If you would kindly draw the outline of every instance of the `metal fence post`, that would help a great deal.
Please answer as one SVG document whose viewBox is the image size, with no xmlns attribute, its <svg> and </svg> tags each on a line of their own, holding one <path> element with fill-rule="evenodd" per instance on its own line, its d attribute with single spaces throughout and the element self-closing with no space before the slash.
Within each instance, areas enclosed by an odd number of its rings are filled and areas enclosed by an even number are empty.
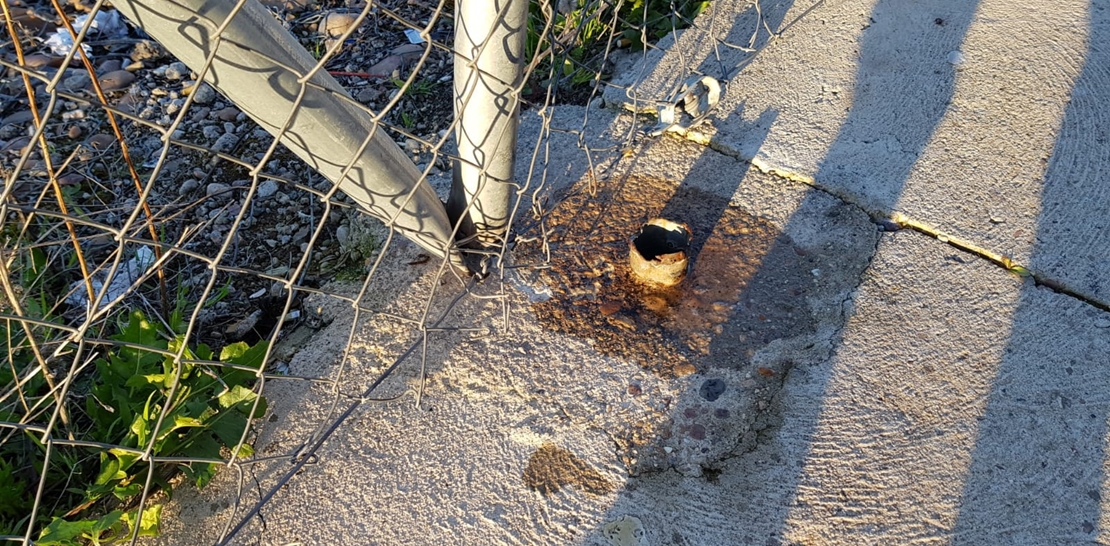
<svg viewBox="0 0 1110 546">
<path fill-rule="evenodd" d="M 117 0 L 113 5 L 197 73 L 202 72 L 213 47 L 217 50 L 204 78 L 286 146 L 371 213 L 437 256 L 449 256 L 460 268 L 462 263 L 451 236 L 453 229 L 443 205 L 411 160 L 326 71 L 318 70 L 304 87 L 298 80 L 313 69 L 317 62 L 257 0 L 246 0 L 224 30 L 218 32 L 237 3 L 211 0 Z"/>
<path fill-rule="evenodd" d="M 455 132 L 460 158 L 454 165 L 452 190 L 446 207 L 452 220 L 460 221 L 459 238 L 475 236 L 478 246 L 499 247 L 504 241 L 508 227 L 511 196 L 513 192 L 513 168 L 519 116 L 519 101 L 517 89 L 522 81 L 529 0 L 459 0 L 456 4 L 457 14 L 454 43 L 454 105 L 457 123 Z"/>
</svg>

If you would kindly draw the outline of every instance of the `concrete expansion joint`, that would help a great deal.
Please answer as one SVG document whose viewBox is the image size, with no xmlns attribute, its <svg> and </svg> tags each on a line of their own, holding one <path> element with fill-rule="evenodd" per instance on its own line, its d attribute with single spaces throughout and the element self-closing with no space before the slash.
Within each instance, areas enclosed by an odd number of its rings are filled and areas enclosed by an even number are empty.
<svg viewBox="0 0 1110 546">
<path fill-rule="evenodd" d="M 927 236 L 973 256 L 990 262 L 1009 273 L 1031 278 L 1035 284 L 1062 295 L 1075 299 L 1104 311 L 1110 312 L 1110 301 L 1105 301 L 1068 286 L 1063 282 L 1016 262 L 1007 255 L 993 251 L 968 240 L 948 234 L 935 227 L 897 212 L 892 213 L 872 209 L 859 202 L 852 196 L 822 185 L 812 176 L 783 169 L 760 158 L 745 154 L 706 134 L 695 130 L 672 131 L 678 137 L 704 146 L 719 153 L 750 164 L 764 173 L 791 182 L 803 184 L 832 197 L 867 214 L 872 220 L 885 231 L 896 231 L 900 229 L 909 229 Z"/>
</svg>

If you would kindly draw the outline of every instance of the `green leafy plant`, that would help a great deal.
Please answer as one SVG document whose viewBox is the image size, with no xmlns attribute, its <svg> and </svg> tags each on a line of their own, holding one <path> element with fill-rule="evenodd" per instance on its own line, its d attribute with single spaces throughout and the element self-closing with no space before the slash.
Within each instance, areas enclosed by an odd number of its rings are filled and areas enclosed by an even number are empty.
<svg viewBox="0 0 1110 546">
<path fill-rule="evenodd" d="M 531 82 L 525 91 L 535 92 L 537 87 L 558 89 L 571 96 L 563 98 L 574 103 L 575 97 L 588 96 L 589 83 L 604 76 L 604 53 L 608 47 L 626 47 L 643 50 L 646 43 L 653 43 L 674 30 L 688 28 L 695 17 L 709 6 L 709 0 L 624 0 L 614 14 L 614 7 L 618 4 L 596 0 L 575 0 L 572 9 L 564 13 L 557 13 L 554 0 L 533 0 L 531 5 L 526 43 L 526 55 L 530 59 L 541 57 L 533 74 L 549 77 L 545 81 Z"/>
<path fill-rule="evenodd" d="M 95 373 L 74 383 L 84 394 L 84 412 L 72 411 L 81 440 L 119 446 L 92 456 L 75 448 L 55 448 L 46 466 L 42 463 L 45 446 L 36 434 L 8 432 L 0 444 L 0 533 L 11 534 L 26 528 L 41 474 L 45 472 L 46 484 L 35 526 L 41 528 L 36 545 L 110 544 L 129 538 L 136 530 L 141 537 L 158 533 L 161 506 L 148 503 L 140 517 L 136 505 L 150 475 L 155 486 L 169 492 L 171 477 L 180 472 L 200 488 L 213 478 L 221 460 L 234 450 L 238 458 L 254 455 L 250 444 L 240 442 L 251 421 L 266 412 L 266 401 L 249 388 L 264 361 L 266 342 L 251 347 L 241 342 L 223 347 L 217 355 L 202 343 L 190 349 L 179 335 L 169 338 L 136 310 L 119 325 L 112 339 L 120 343 L 94 362 Z M 140 454 L 149 448 L 153 456 L 198 459 L 188 463 L 146 462 Z M 19 365 L 0 367 L 0 384 L 14 386 Z M 21 387 L 25 397 L 42 396 L 46 389 L 32 378 Z M 10 362 L 31 360 L 19 343 L 9 346 Z M 21 418 L 13 408 L 0 407 L 0 420 L 14 422 Z M 15 341 L 9 324 L 1 334 Z M 180 361 L 172 355 L 181 350 Z"/>
<path fill-rule="evenodd" d="M 431 95 L 436 86 L 435 82 L 426 79 L 422 79 L 414 81 L 406 87 L 406 81 L 394 77 L 391 81 L 396 88 L 403 91 L 407 95 L 420 97 Z"/>
</svg>

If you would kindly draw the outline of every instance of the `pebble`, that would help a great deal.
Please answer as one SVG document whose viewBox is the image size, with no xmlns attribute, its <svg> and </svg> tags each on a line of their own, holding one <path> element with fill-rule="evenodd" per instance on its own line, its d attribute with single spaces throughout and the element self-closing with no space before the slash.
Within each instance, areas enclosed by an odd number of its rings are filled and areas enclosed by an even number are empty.
<svg viewBox="0 0 1110 546">
<path fill-rule="evenodd" d="M 122 62 L 118 59 L 109 59 L 100 64 L 97 68 L 97 72 L 104 74 L 122 69 Z"/>
<path fill-rule="evenodd" d="M 228 153 L 236 146 L 238 139 L 234 134 L 229 133 L 225 133 L 218 137 L 216 141 L 211 147 L 217 152 Z"/>
<path fill-rule="evenodd" d="M 219 138 L 222 134 L 221 130 L 217 127 L 213 125 L 207 125 L 202 127 L 202 132 L 203 136 L 209 139 L 215 139 Z"/>
<path fill-rule="evenodd" d="M 71 125 L 67 130 L 67 136 L 72 139 L 76 139 L 82 134 L 82 130 L 80 126 L 76 125 Z"/>
<path fill-rule="evenodd" d="M 76 173 L 69 173 L 58 178 L 59 183 L 63 185 L 72 186 L 76 186 L 81 184 L 85 179 L 83 175 Z"/>
<path fill-rule="evenodd" d="M 382 95 L 382 90 L 374 86 L 370 86 L 361 90 L 355 98 L 360 102 L 366 104 L 374 101 Z"/>
<path fill-rule="evenodd" d="M 161 45 L 154 41 L 150 40 L 142 40 L 136 43 L 129 55 L 131 60 L 136 62 L 153 61 L 159 60 L 167 55 L 166 51 Z"/>
<path fill-rule="evenodd" d="M 206 120 L 211 110 L 207 107 L 202 106 L 195 109 L 190 117 L 190 121 L 194 123 L 200 123 Z"/>
<path fill-rule="evenodd" d="M 0 125 L 21 125 L 33 119 L 32 111 L 28 110 L 23 110 L 5 117 L 0 123 Z"/>
<path fill-rule="evenodd" d="M 193 94 L 195 103 L 203 105 L 212 103 L 216 99 L 217 93 L 211 86 L 206 83 L 202 83 L 194 89 Z"/>
<path fill-rule="evenodd" d="M 964 54 L 960 51 L 956 50 L 949 53 L 947 57 L 948 62 L 954 66 L 958 66 L 963 64 L 966 62 L 966 58 Z"/>
<path fill-rule="evenodd" d="M 210 197 L 217 195 L 222 194 L 230 190 L 230 186 L 226 184 L 220 183 L 209 183 L 206 188 L 206 195 Z"/>
<path fill-rule="evenodd" d="M 1095 320 L 1094 325 L 1098 328 L 1104 328 L 1102 329 L 1110 328 L 1110 319 L 1102 318 Z"/>
<path fill-rule="evenodd" d="M 87 74 L 82 74 L 66 77 L 63 81 L 63 87 L 69 91 L 74 92 L 86 89 L 90 85 L 91 81 Z"/>
<path fill-rule="evenodd" d="M 357 14 L 353 13 L 332 12 L 325 15 L 319 26 L 321 33 L 329 37 L 341 37 L 357 19 Z"/>
<path fill-rule="evenodd" d="M 48 66 L 58 67 L 65 58 L 58 57 L 54 57 L 42 54 L 32 54 L 24 57 L 24 63 L 28 68 L 37 69 Z"/>
<path fill-rule="evenodd" d="M 108 134 L 102 133 L 89 137 L 87 144 L 97 150 L 104 150 L 116 143 L 115 137 Z"/>
<path fill-rule="evenodd" d="M 700 424 L 694 424 L 689 428 L 688 435 L 691 438 L 697 440 L 704 440 L 706 436 L 706 430 L 704 426 Z"/>
<path fill-rule="evenodd" d="M 183 105 L 185 100 L 179 98 L 170 101 L 165 107 L 165 111 L 167 115 L 172 115 L 178 112 Z"/>
<path fill-rule="evenodd" d="M 117 91 L 127 88 L 137 78 L 134 74 L 125 70 L 116 70 L 107 73 L 99 78 L 100 85 L 103 91 Z"/>
<path fill-rule="evenodd" d="M 199 182 L 194 179 L 186 179 L 179 188 L 178 192 L 181 197 L 195 190 L 199 186 Z"/>
<path fill-rule="evenodd" d="M 189 76 L 190 72 L 187 66 L 183 63 L 178 61 L 170 64 L 165 69 L 163 73 L 164 77 L 169 80 L 179 80 Z"/>
<path fill-rule="evenodd" d="M 237 108 L 232 107 L 228 107 L 217 111 L 216 115 L 219 120 L 225 122 L 230 122 L 235 120 L 240 112 Z"/>
<path fill-rule="evenodd" d="M 266 199 L 275 195 L 279 188 L 277 181 L 267 179 L 261 182 L 259 185 L 256 193 L 259 198 Z"/>
</svg>

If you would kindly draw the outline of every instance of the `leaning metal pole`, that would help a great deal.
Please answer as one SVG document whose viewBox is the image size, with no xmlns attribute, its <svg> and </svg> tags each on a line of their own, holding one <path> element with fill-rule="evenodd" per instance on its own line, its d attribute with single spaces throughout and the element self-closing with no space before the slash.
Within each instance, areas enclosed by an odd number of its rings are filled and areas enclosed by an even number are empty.
<svg viewBox="0 0 1110 546">
<path fill-rule="evenodd" d="M 216 52 L 203 78 L 266 130 L 373 215 L 386 222 L 424 248 L 461 266 L 462 261 L 451 237 L 453 227 L 440 200 L 413 163 L 371 118 L 325 70 L 318 70 L 303 86 L 299 81 L 315 67 L 316 61 L 276 19 L 256 0 L 235 1 L 219 0 L 115 0 L 112 5 L 158 41 L 195 72 L 201 73 L 211 52 Z M 240 7 L 230 22 L 226 20 L 235 7 Z"/>
<path fill-rule="evenodd" d="M 504 243 L 508 227 L 511 197 L 513 193 L 513 167 L 519 117 L 518 89 L 522 79 L 529 0 L 458 0 L 454 44 L 454 106 L 457 122 L 455 135 L 460 159 L 454 163 L 453 183 L 447 206 L 451 219 L 459 223 L 458 238 L 472 241 L 471 246 L 498 247 Z"/>
</svg>

